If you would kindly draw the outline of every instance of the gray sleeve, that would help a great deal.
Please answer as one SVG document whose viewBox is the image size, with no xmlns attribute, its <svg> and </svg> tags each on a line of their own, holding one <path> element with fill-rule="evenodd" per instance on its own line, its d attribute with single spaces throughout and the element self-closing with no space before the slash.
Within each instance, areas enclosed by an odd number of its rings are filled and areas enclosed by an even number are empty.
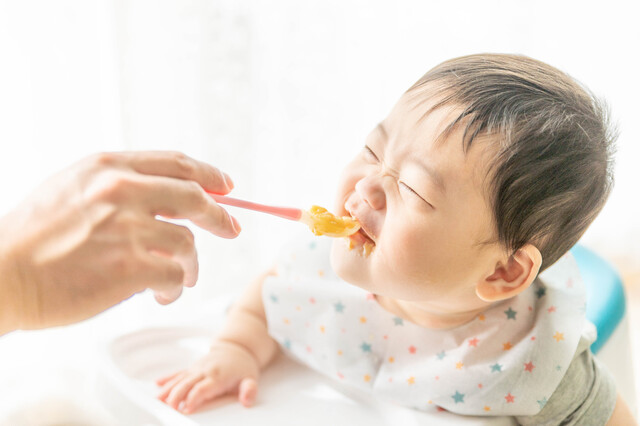
<svg viewBox="0 0 640 426">
<path fill-rule="evenodd" d="M 519 424 L 526 425 L 563 425 L 598 426 L 605 425 L 611 416 L 615 407 L 617 396 L 615 381 L 611 375 L 601 363 L 594 357 L 589 348 L 590 342 L 583 338 L 579 343 L 576 353 L 564 377 L 542 410 L 537 415 L 515 417 Z"/>
</svg>

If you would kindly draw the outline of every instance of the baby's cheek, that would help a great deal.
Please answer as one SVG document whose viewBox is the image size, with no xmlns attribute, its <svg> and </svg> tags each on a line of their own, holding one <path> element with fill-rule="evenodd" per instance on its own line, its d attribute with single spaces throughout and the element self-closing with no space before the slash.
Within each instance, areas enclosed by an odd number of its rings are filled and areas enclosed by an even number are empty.
<svg viewBox="0 0 640 426">
<path fill-rule="evenodd" d="M 394 273 L 405 275 L 434 282 L 440 281 L 447 278 L 448 273 L 452 270 L 457 269 L 455 251 L 446 242 L 443 244 L 436 239 L 430 238 L 419 232 L 409 230 L 405 231 L 399 230 L 396 235 L 397 237 L 393 245 L 393 249 L 387 252 L 390 257 L 389 263 L 395 265 L 394 269 Z"/>
</svg>

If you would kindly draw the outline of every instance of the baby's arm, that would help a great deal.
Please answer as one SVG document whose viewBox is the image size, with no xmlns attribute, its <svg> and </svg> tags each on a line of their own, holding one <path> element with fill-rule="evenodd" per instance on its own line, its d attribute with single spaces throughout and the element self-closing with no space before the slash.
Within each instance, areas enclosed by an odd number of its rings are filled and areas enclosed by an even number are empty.
<svg viewBox="0 0 640 426">
<path fill-rule="evenodd" d="M 255 357 L 261 369 L 267 365 L 274 357 L 277 352 L 278 344 L 268 335 L 266 316 L 262 299 L 262 286 L 265 279 L 269 276 L 276 275 L 272 269 L 260 275 L 249 287 L 239 300 L 230 310 L 225 326 L 222 331 L 217 337 L 217 341 L 228 342 L 243 347 Z"/>
<path fill-rule="evenodd" d="M 257 390 L 257 380 L 260 372 L 276 355 L 278 347 L 276 342 L 268 336 L 266 318 L 262 301 L 262 285 L 265 278 L 274 272 L 267 271 L 255 280 L 230 310 L 224 327 L 213 343 L 210 352 L 191 367 L 158 380 L 157 384 L 162 387 L 158 398 L 174 408 L 184 413 L 191 413 L 205 403 L 228 394 L 237 394 L 241 403 L 247 407 L 253 404 Z"/>
<path fill-rule="evenodd" d="M 616 403 L 613 414 L 607 423 L 607 426 L 615 426 L 619 425 L 623 426 L 636 425 L 636 421 L 631 411 L 622 397 L 618 393 Z"/>
</svg>

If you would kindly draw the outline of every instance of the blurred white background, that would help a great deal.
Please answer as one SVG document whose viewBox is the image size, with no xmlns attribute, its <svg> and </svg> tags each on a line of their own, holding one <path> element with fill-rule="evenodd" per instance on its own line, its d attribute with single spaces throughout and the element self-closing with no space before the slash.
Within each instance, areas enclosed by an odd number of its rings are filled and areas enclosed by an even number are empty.
<svg viewBox="0 0 640 426">
<path fill-rule="evenodd" d="M 199 0 L 183 1 L 41 0 L 0 2 L 0 142 L 1 213 L 7 211 L 50 174 L 90 153 L 109 150 L 158 149 L 179 150 L 220 167 L 236 180 L 235 196 L 276 204 L 308 207 L 313 203 L 331 207 L 337 176 L 347 159 L 360 148 L 368 131 L 386 115 L 402 92 L 431 67 L 451 57 L 480 52 L 512 52 L 533 56 L 566 71 L 608 100 L 621 130 L 616 171 L 617 185 L 605 210 L 585 236 L 583 242 L 623 268 L 640 268 L 635 260 L 640 258 L 640 204 L 636 189 L 640 180 L 638 130 L 633 124 L 640 113 L 640 92 L 637 83 L 639 28 L 629 2 L 600 2 L 420 1 L 271 1 Z M 202 268 L 200 285 L 190 293 L 207 296 L 235 289 L 270 262 L 279 239 L 296 225 L 265 216 L 234 210 L 245 231 L 237 241 L 222 241 L 200 232 L 196 233 Z"/>
<path fill-rule="evenodd" d="M 337 176 L 347 159 L 361 147 L 368 131 L 386 115 L 402 92 L 431 67 L 451 57 L 480 52 L 522 53 L 547 62 L 567 72 L 608 100 L 620 129 L 615 187 L 609 203 L 582 241 L 613 263 L 628 277 L 640 277 L 640 200 L 638 196 L 640 148 L 637 119 L 640 115 L 638 75 L 640 30 L 637 9 L 631 1 L 545 1 L 529 2 L 460 0 L 456 2 L 413 0 L 400 1 L 348 0 L 297 1 L 221 0 L 96 0 L 20 1 L 0 1 L 0 201 L 0 215 L 8 211 L 47 176 L 90 153 L 98 151 L 153 149 L 179 150 L 220 167 L 235 179 L 234 196 L 275 204 L 308 207 L 313 203 L 331 207 Z M 237 291 L 272 260 L 274 248 L 298 225 L 245 211 L 231 210 L 243 226 L 241 237 L 229 242 L 195 230 L 202 271 L 198 286 L 188 289 L 172 310 L 186 310 L 202 298 Z"/>
</svg>

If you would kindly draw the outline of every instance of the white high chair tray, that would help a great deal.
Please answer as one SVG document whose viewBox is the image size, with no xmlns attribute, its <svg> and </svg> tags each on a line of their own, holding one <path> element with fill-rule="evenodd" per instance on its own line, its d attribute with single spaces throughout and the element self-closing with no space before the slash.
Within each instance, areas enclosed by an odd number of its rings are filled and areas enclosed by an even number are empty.
<svg viewBox="0 0 640 426">
<path fill-rule="evenodd" d="M 478 417 L 458 416 L 445 411 L 432 413 L 420 412 L 375 399 L 361 391 L 345 387 L 281 355 L 274 362 L 261 376 L 256 405 L 248 409 L 241 406 L 234 397 L 228 397 L 208 405 L 192 415 L 184 416 L 155 398 L 158 389 L 154 383 L 157 378 L 188 366 L 206 353 L 211 342 L 211 330 L 186 327 L 166 327 L 145 329 L 118 337 L 106 343 L 98 388 L 107 407 L 127 424 L 187 426 L 204 425 L 230 425 L 234 424 L 251 425 L 342 425 L 365 424 L 373 426 L 380 425 L 509 425 L 516 424 L 512 418 Z"/>
</svg>

